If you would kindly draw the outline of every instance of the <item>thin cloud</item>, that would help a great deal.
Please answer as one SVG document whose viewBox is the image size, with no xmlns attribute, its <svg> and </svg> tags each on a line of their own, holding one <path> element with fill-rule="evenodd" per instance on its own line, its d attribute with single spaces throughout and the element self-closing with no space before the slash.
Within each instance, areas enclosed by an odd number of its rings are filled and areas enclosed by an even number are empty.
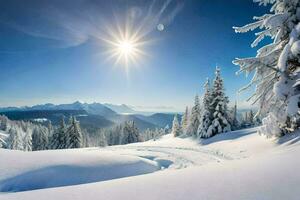
<svg viewBox="0 0 300 200">
<path fill-rule="evenodd" d="M 28 5 L 21 9 L 19 8 L 12 8 L 14 12 L 8 11 L 0 16 L 0 23 L 10 27 L 33 37 L 53 40 L 55 43 L 57 48 L 66 48 L 80 45 L 92 38 L 96 38 L 104 34 L 105 30 L 103 28 L 106 23 L 110 23 L 109 13 L 106 13 L 107 16 L 101 12 L 101 4 L 97 4 L 93 5 L 93 2 L 88 0 L 76 0 L 67 2 L 67 6 L 62 6 L 61 1 L 48 1 L 50 2 L 29 0 L 25 3 Z M 158 23 L 164 23 L 165 25 L 169 25 L 183 8 L 183 3 L 175 0 L 167 0 L 163 2 L 154 0 L 147 6 L 133 6 L 129 7 L 125 15 L 130 15 L 125 17 L 126 19 L 130 19 L 134 25 L 134 28 L 140 29 L 140 32 L 145 36 L 155 30 Z M 18 1 L 16 1 L 9 6 L 18 5 Z M 120 18 L 124 18 L 124 16 L 119 16 Z M 105 3 L 105 1 L 100 3 Z"/>
</svg>

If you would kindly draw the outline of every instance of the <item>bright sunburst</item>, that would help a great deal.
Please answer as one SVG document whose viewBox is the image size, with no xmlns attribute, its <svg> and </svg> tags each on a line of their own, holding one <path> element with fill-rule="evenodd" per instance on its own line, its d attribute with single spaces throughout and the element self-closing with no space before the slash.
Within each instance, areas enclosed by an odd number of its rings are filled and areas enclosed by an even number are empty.
<svg viewBox="0 0 300 200">
<path fill-rule="evenodd" d="M 119 34 L 114 33 L 112 34 L 110 39 L 109 39 L 105 41 L 109 43 L 109 50 L 107 51 L 109 60 L 110 59 L 115 60 L 115 64 L 119 64 L 123 66 L 127 69 L 129 66 L 136 65 L 138 60 L 140 59 L 142 55 L 146 54 L 142 51 L 143 45 L 145 42 L 140 39 L 136 34 L 133 34 L 129 36 L 129 32 L 119 32 Z"/>
<path fill-rule="evenodd" d="M 120 53 L 121 54 L 125 56 L 131 55 L 134 51 L 134 43 L 130 41 L 124 40 L 125 41 L 121 41 L 118 46 L 118 49 Z"/>
<path fill-rule="evenodd" d="M 113 60 L 116 65 L 124 67 L 127 73 L 132 66 L 139 66 L 141 59 L 148 55 L 144 51 L 145 45 L 151 42 L 145 39 L 146 34 L 141 27 L 137 27 L 125 22 L 126 23 L 115 23 L 115 27 L 107 26 L 106 29 L 107 37 L 102 36 L 101 40 L 104 40 L 107 45 L 108 43 L 107 50 L 105 53 L 108 60 Z"/>
</svg>

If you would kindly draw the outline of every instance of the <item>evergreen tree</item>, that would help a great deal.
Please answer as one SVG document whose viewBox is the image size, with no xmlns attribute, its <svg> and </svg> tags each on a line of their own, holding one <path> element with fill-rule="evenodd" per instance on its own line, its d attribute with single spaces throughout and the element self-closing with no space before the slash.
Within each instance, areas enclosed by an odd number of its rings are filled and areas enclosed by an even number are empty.
<svg viewBox="0 0 300 200">
<path fill-rule="evenodd" d="M 33 133 L 29 132 L 25 135 L 24 142 L 24 150 L 27 151 L 32 151 L 32 134 Z"/>
<path fill-rule="evenodd" d="M 181 125 L 182 133 L 185 134 L 187 130 L 189 117 L 188 108 L 187 106 L 185 110 L 185 111 L 181 119 Z"/>
<path fill-rule="evenodd" d="M 174 116 L 172 128 L 172 135 L 173 133 L 174 137 L 179 137 L 177 136 L 181 135 L 181 130 L 180 125 L 178 121 L 177 114 Z"/>
<path fill-rule="evenodd" d="M 199 99 L 198 95 L 196 95 L 195 98 L 194 106 L 192 108 L 191 114 L 188 127 L 187 130 L 187 134 L 191 136 L 195 136 L 197 135 L 197 131 L 200 124 L 200 111 L 201 113 Z"/>
<path fill-rule="evenodd" d="M 263 125 L 260 129 L 259 132 L 268 136 L 280 136 L 290 131 L 297 130 L 299 126 L 291 128 L 292 124 L 291 121 L 299 119 L 299 102 L 300 92 L 299 88 L 300 78 L 300 36 L 300 16 L 299 14 L 300 0 L 255 0 L 261 5 L 271 4 L 270 12 L 258 17 L 254 17 L 255 22 L 246 25 L 242 27 L 233 27 L 237 33 L 242 33 L 259 29 L 259 33 L 255 33 L 257 37 L 251 45 L 251 47 L 255 47 L 266 37 L 271 37 L 271 42 L 258 49 L 256 56 L 248 58 L 238 59 L 234 60 L 233 63 L 240 66 L 240 71 L 249 74 L 253 72 L 253 76 L 250 83 L 245 87 L 242 90 L 254 87 L 257 89 L 250 99 L 253 103 L 257 103 L 260 107 L 256 115 L 268 116 L 263 119 Z"/>
<path fill-rule="evenodd" d="M 32 150 L 35 151 L 39 150 L 43 150 L 47 149 L 48 145 L 48 129 L 39 125 L 39 126 L 34 128 L 32 135 Z"/>
<path fill-rule="evenodd" d="M 66 132 L 66 125 L 64 119 L 64 117 L 61 118 L 60 126 L 58 130 L 58 147 L 57 145 L 58 149 L 62 149 L 67 148 L 68 142 L 68 136 Z"/>
<path fill-rule="evenodd" d="M 125 122 L 123 130 L 123 144 L 126 144 L 139 142 L 141 141 L 141 137 L 140 137 L 138 128 L 135 125 L 134 121 L 129 121 Z"/>
<path fill-rule="evenodd" d="M 55 130 L 52 136 L 51 138 L 50 136 L 50 140 L 49 147 L 51 149 L 58 149 L 60 144 L 59 141 L 59 130 Z"/>
<path fill-rule="evenodd" d="M 205 92 L 203 98 L 203 109 L 201 113 L 200 124 L 198 128 L 198 135 L 203 138 L 206 138 L 211 136 L 210 133 L 208 135 L 208 129 L 210 126 L 212 122 L 213 112 L 211 104 L 212 98 L 211 94 L 209 78 L 206 82 L 204 85 Z"/>
<path fill-rule="evenodd" d="M 72 117 L 71 118 L 71 123 L 69 127 L 68 128 L 67 133 L 68 139 L 67 137 L 66 143 L 68 148 L 81 148 L 82 146 L 82 135 L 79 123 L 74 116 Z"/>
<path fill-rule="evenodd" d="M 19 131 L 15 130 L 17 129 L 11 128 L 8 133 L 9 133 L 9 135 L 7 144 L 7 148 L 17 150 L 23 150 L 23 146 L 22 139 L 20 135 Z"/>
<path fill-rule="evenodd" d="M 217 67 L 216 69 L 214 82 L 211 94 L 211 103 L 213 114 L 212 124 L 209 127 L 207 131 L 207 136 L 205 137 L 210 137 L 219 133 L 231 131 L 231 126 L 229 123 L 227 110 L 228 98 L 225 94 L 224 89 L 223 83 L 223 79 L 221 77 L 220 70 L 221 69 Z"/>
</svg>

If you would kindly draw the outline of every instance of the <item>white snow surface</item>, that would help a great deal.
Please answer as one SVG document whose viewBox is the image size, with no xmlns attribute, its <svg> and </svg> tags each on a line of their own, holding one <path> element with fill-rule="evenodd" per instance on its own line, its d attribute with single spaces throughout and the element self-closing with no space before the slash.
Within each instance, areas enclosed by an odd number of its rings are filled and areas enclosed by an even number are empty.
<svg viewBox="0 0 300 200">
<path fill-rule="evenodd" d="M 171 135 L 167 135 L 159 140 L 120 146 L 115 146 L 103 148 L 91 148 L 71 150 L 63 150 L 32 152 L 24 152 L 0 149 L 0 156 L 0 200 L 15 200 L 19 199 L 26 200 L 64 200 L 91 200 L 95 199 L 118 200 L 137 200 L 141 199 L 146 200 L 180 200 L 184 199 L 193 200 L 255 199 L 272 200 L 286 199 L 295 200 L 300 198 L 300 192 L 298 188 L 300 181 L 300 174 L 298 170 L 300 163 L 299 157 L 300 151 L 300 132 L 277 139 L 268 139 L 257 134 L 257 128 L 242 130 L 221 134 L 209 139 L 199 140 L 188 138 L 175 138 Z"/>
</svg>

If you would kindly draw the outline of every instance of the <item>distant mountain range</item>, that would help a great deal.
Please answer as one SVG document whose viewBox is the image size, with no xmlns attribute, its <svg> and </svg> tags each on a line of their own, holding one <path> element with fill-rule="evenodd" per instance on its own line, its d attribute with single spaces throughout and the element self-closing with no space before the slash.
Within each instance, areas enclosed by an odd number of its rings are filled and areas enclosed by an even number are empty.
<svg viewBox="0 0 300 200">
<path fill-rule="evenodd" d="M 162 127 L 169 126 L 171 127 L 174 114 L 168 114 L 158 113 L 150 115 L 135 114 L 139 112 L 137 112 L 130 107 L 124 104 L 120 105 L 107 104 L 95 103 L 82 103 L 78 101 L 70 104 L 61 104 L 57 105 L 48 103 L 49 104 L 37 105 L 29 107 L 12 107 L 0 108 L 0 114 L 5 115 L 9 118 L 13 120 L 23 120 L 40 121 L 44 122 L 50 120 L 54 125 L 58 125 L 60 120 L 63 115 L 66 118 L 68 118 L 75 115 L 80 122 L 82 127 L 88 130 L 92 130 L 98 128 L 103 128 L 112 126 L 130 120 L 134 121 L 140 130 L 144 130 L 148 128 L 152 129 Z"/>
</svg>

